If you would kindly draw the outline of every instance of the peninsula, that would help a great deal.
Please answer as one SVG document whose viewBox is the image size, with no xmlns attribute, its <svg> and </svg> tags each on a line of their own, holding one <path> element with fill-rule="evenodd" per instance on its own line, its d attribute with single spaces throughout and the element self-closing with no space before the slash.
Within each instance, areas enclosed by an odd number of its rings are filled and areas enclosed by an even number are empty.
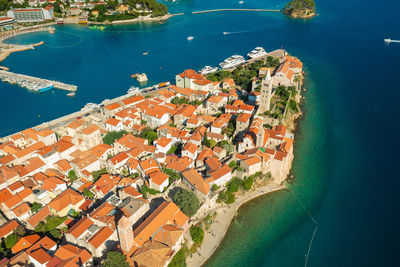
<svg viewBox="0 0 400 267">
<path fill-rule="evenodd" d="M 282 12 L 294 18 L 310 18 L 316 15 L 315 3 L 314 0 L 293 0 L 287 4 L 283 9 Z"/>
<path fill-rule="evenodd" d="M 248 53 L 248 61 L 239 55 L 230 56 L 220 64 L 221 68 L 207 66 L 199 71 L 189 69 L 175 75 L 175 84 L 166 82 L 144 89 L 132 88 L 123 96 L 97 104 L 89 103 L 76 113 L 0 138 L 0 251 L 2 264 L 14 266 L 21 262 L 37 266 L 151 266 L 200 266 L 210 257 L 223 237 L 237 209 L 248 200 L 263 194 L 283 189 L 290 170 L 293 158 L 295 121 L 301 114 L 299 108 L 303 75 L 303 63 L 283 50 L 277 50 L 267 53 L 261 46 Z"/>
</svg>

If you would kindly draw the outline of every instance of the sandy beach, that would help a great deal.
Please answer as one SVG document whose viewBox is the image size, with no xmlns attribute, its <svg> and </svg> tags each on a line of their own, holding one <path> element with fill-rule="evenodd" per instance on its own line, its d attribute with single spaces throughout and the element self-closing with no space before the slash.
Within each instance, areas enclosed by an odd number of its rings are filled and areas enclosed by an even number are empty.
<svg viewBox="0 0 400 267">
<path fill-rule="evenodd" d="M 232 221 L 241 205 L 253 199 L 265 194 L 284 189 L 285 185 L 268 184 L 267 185 L 259 187 L 251 191 L 237 197 L 235 203 L 228 205 L 219 205 L 209 210 L 199 218 L 193 220 L 193 224 L 203 220 L 208 215 L 217 212 L 217 214 L 209 229 L 205 231 L 203 243 L 199 248 L 197 252 L 190 257 L 187 258 L 187 265 L 195 267 L 201 266 L 203 264 L 211 257 L 218 247 L 223 239 Z"/>
</svg>

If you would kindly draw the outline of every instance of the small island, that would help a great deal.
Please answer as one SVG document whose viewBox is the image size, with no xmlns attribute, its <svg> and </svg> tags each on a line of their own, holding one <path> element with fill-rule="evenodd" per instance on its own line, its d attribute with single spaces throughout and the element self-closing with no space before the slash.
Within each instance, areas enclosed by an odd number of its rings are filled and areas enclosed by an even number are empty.
<svg viewBox="0 0 400 267">
<path fill-rule="evenodd" d="M 310 18 L 316 15 L 315 4 L 314 0 L 293 0 L 287 4 L 283 9 L 282 12 L 287 15 L 294 18 Z"/>
</svg>

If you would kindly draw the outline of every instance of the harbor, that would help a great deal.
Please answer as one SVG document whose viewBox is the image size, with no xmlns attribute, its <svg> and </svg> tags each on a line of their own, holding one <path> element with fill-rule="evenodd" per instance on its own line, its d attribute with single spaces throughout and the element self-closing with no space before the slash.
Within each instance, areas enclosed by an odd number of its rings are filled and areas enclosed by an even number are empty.
<svg viewBox="0 0 400 267">
<path fill-rule="evenodd" d="M 4 70 L 0 70 L 0 77 L 1 81 L 10 83 L 11 84 L 16 84 L 22 87 L 38 92 L 42 92 L 50 90 L 54 88 L 68 91 L 73 92 L 77 91 L 77 86 L 64 83 L 58 81 L 54 81 L 35 77 L 11 72 Z"/>
</svg>

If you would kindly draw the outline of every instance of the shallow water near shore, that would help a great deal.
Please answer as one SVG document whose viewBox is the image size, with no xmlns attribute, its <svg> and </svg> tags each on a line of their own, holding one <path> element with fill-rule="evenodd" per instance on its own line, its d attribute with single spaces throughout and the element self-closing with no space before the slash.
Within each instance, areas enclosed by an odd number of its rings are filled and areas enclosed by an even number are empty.
<svg viewBox="0 0 400 267">
<path fill-rule="evenodd" d="M 296 181 L 288 187 L 291 191 L 275 192 L 248 203 L 241 208 L 220 247 L 205 266 L 303 266 L 315 226 L 306 210 L 317 220 L 318 227 L 311 249 L 307 266 L 397 266 L 397 241 L 400 237 L 400 231 L 397 225 L 399 211 L 397 193 L 400 183 L 396 169 L 400 145 L 397 137 L 399 112 L 397 104 L 400 94 L 397 78 L 399 69 L 400 45 L 383 43 L 384 38 L 400 39 L 399 1 L 385 0 L 378 13 L 372 6 L 372 1 L 317 0 L 319 16 L 311 20 L 292 20 L 280 14 L 268 13 L 226 12 L 196 15 L 186 14 L 190 11 L 219 8 L 241 7 L 246 8 L 267 8 L 282 7 L 282 1 L 266 1 L 248 0 L 242 7 L 235 1 L 187 0 L 168 4 L 172 13 L 185 12 L 185 16 L 177 16 L 164 23 L 111 26 L 103 32 L 91 30 L 84 26 L 57 26 L 56 34 L 38 33 L 14 37 L 7 42 L 32 43 L 44 40 L 45 44 L 32 51 L 26 51 L 13 54 L 2 63 L 13 71 L 45 78 L 52 78 L 78 85 L 77 97 L 67 98 L 65 92 L 57 90 L 36 94 L 11 85 L 0 83 L 0 94 L 4 100 L 0 106 L 3 122 L 0 127 L 0 135 L 5 135 L 75 111 L 88 102 L 99 102 L 105 98 L 112 98 L 125 93 L 129 86 L 137 83 L 128 76 L 138 71 L 147 73 L 151 82 L 173 81 L 175 74 L 187 68 L 197 69 L 206 65 L 215 65 L 234 53 L 244 54 L 257 46 L 263 46 L 267 51 L 283 47 L 303 61 L 307 70 L 306 97 L 304 107 L 305 117 L 299 121 L 300 129 L 296 135 L 295 158 L 292 172 Z M 189 35 L 195 36 L 193 41 L 186 40 Z M 143 56 L 145 50 L 149 55 Z"/>
</svg>

